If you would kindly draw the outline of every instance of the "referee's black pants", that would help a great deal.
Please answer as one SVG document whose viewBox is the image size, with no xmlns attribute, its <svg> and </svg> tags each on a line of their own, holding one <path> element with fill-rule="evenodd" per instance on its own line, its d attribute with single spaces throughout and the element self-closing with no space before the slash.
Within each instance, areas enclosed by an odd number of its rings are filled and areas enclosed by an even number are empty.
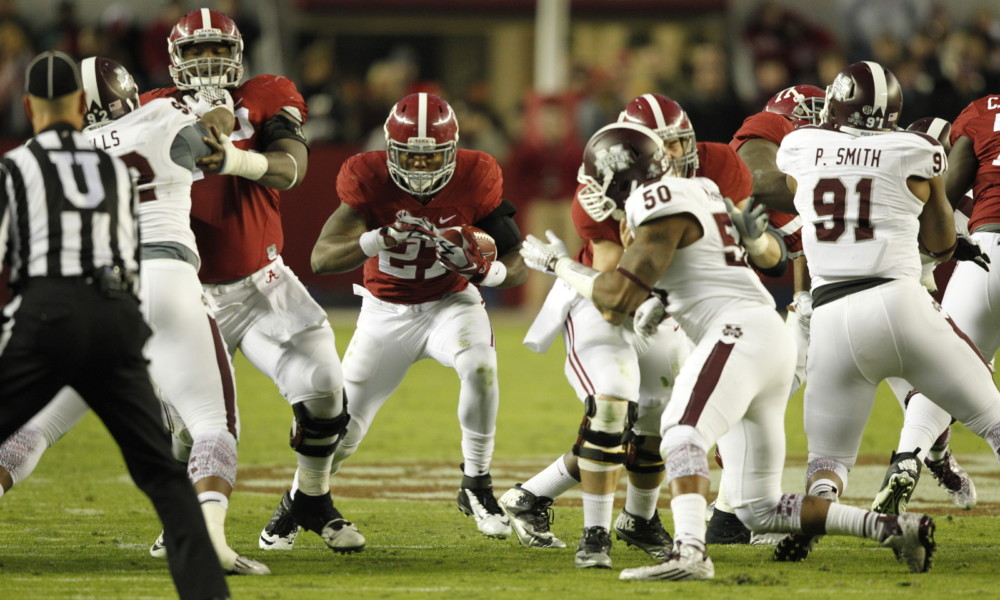
<svg viewBox="0 0 1000 600">
<path fill-rule="evenodd" d="M 169 567 L 179 595 L 182 600 L 205 600 L 230 596 L 222 569 L 209 537 L 197 498 L 183 466 L 172 457 L 169 439 L 142 352 L 151 331 L 140 314 L 137 298 L 125 292 L 102 292 L 96 284 L 85 278 L 32 278 L 4 309 L 5 321 L 0 338 L 0 440 L 6 439 L 48 403 L 63 386 L 73 386 L 103 422 L 119 446 L 132 479 L 148 495 L 163 524 Z"/>
</svg>

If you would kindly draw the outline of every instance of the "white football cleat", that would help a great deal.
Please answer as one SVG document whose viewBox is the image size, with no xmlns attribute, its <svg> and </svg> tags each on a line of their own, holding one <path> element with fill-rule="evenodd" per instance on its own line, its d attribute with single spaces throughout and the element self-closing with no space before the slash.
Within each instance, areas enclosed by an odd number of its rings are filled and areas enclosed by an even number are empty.
<svg viewBox="0 0 1000 600">
<path fill-rule="evenodd" d="M 523 546 L 541 548 L 565 548 L 566 544 L 549 531 L 552 519 L 551 498 L 537 496 L 529 491 L 522 488 L 521 484 L 517 484 L 512 488 L 504 493 L 499 500 L 499 505 L 507 516 L 513 532 Z"/>
<path fill-rule="evenodd" d="M 463 476 L 462 484 L 457 497 L 457 502 L 459 510 L 468 516 L 474 516 L 479 531 L 487 537 L 504 539 L 513 533 L 508 518 L 497 502 L 493 494 L 490 474 L 473 477 Z"/>
<path fill-rule="evenodd" d="M 923 461 L 939 485 L 945 488 L 949 495 L 953 504 L 964 510 L 971 510 L 977 504 L 977 493 L 974 483 L 966 472 L 957 462 L 949 449 L 942 458 L 936 461 L 932 461 L 926 458 Z"/>
<path fill-rule="evenodd" d="M 885 547 L 891 548 L 899 561 L 907 564 L 911 572 L 920 573 L 928 571 L 931 567 L 933 556 L 936 549 L 936 544 L 934 540 L 935 524 L 931 517 L 917 513 L 905 513 L 897 517 L 898 528 L 890 533 L 881 543 Z"/>
<path fill-rule="evenodd" d="M 152 557 L 161 559 L 166 558 L 166 549 L 162 530 L 161 532 L 148 551 Z"/>
<path fill-rule="evenodd" d="M 669 581 L 706 580 L 714 578 L 714 566 L 711 560 L 704 551 L 692 545 L 677 542 L 673 553 L 665 560 L 655 565 L 625 569 L 620 574 L 619 579 L 624 580 L 647 581 Z"/>
</svg>

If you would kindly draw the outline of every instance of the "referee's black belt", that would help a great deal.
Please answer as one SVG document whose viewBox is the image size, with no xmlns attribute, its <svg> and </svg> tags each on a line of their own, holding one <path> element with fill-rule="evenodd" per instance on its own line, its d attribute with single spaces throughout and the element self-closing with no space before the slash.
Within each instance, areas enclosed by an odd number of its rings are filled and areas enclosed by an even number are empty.
<svg viewBox="0 0 1000 600">
<path fill-rule="evenodd" d="M 36 282 L 57 283 L 68 283 L 95 287 L 107 295 L 119 295 L 128 294 L 132 295 L 136 294 L 138 275 L 134 272 L 127 271 L 116 266 L 98 267 L 87 274 L 72 276 L 43 276 L 31 277 L 16 283 L 14 287 L 16 292 L 22 292 Z"/>
</svg>

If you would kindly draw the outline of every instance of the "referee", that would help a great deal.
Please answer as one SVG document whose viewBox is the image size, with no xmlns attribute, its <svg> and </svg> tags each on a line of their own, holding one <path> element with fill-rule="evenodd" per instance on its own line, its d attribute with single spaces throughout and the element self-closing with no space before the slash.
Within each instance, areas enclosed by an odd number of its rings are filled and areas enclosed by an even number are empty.
<svg viewBox="0 0 1000 600">
<path fill-rule="evenodd" d="M 151 332 L 141 316 L 135 288 L 139 263 L 136 193 L 125 163 L 94 148 L 80 133 L 85 107 L 79 71 L 74 61 L 64 53 L 48 51 L 35 57 L 27 67 L 24 106 L 36 136 L 0 158 L 0 238 L 8 238 L 6 261 L 14 297 L 3 309 L 3 326 L 0 335 L 0 439 L 5 439 L 50 401 L 64 385 L 75 388 L 104 423 L 119 446 L 130 474 L 140 489 L 149 496 L 163 524 L 170 570 L 181 599 L 200 600 L 229 598 L 229 592 L 191 484 L 182 465 L 173 459 L 142 349 Z"/>
</svg>

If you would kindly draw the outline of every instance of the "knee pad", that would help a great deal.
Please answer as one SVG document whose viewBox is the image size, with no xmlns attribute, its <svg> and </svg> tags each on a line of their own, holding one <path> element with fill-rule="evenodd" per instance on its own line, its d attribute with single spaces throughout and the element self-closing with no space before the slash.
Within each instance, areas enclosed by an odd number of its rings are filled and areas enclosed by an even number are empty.
<svg viewBox="0 0 1000 600">
<path fill-rule="evenodd" d="M 455 356 L 454 361 L 454 367 L 459 377 L 463 382 L 472 379 L 479 380 L 484 389 L 497 386 L 496 374 L 497 370 L 497 362 L 495 348 L 484 344 L 478 344 L 469 347 Z"/>
<path fill-rule="evenodd" d="M 188 475 L 193 483 L 210 476 L 218 477 L 235 486 L 237 470 L 237 458 L 236 439 L 232 434 L 224 430 L 192 432 L 194 441 L 192 445 L 188 462 Z"/>
<path fill-rule="evenodd" d="M 680 477 L 691 476 L 698 476 L 709 478 L 707 455 L 708 445 L 701 434 L 694 427 L 686 425 L 675 425 L 668 430 L 661 443 L 661 452 L 665 457 L 667 476 L 668 482 Z"/>
<path fill-rule="evenodd" d="M 647 436 L 660 437 L 660 424 L 662 415 L 668 401 L 668 397 L 651 398 L 647 397 L 642 399 L 637 405 L 636 417 L 633 421 L 632 430 L 636 436 Z"/>
<path fill-rule="evenodd" d="M 296 335 L 296 345 L 294 351 L 286 351 L 279 364 L 277 378 L 282 392 L 288 401 L 293 404 L 306 399 L 321 397 L 339 398 L 344 386 L 343 369 L 330 335 L 325 328 L 318 328 Z"/>
<path fill-rule="evenodd" d="M 628 443 L 627 448 L 625 467 L 627 471 L 637 473 L 659 473 L 665 471 L 665 463 L 658 450 L 654 452 L 643 447 L 650 439 L 654 439 L 654 436 L 643 436 L 637 435 L 631 437 Z"/>
<path fill-rule="evenodd" d="M 770 498 L 754 501 L 738 507 L 734 507 L 735 513 L 748 529 L 759 533 L 792 531 L 801 532 L 801 513 L 804 496 L 800 494 L 785 494 L 777 498 Z"/>
<path fill-rule="evenodd" d="M 46 437 L 42 431 L 29 425 L 24 425 L 0 445 L 0 467 L 7 471 L 14 484 L 26 478 L 33 471 L 42 455 L 49 446 L 46 441 Z"/>
<path fill-rule="evenodd" d="M 625 463 L 625 452 L 623 446 L 629 426 L 629 413 L 634 414 L 633 403 L 621 400 L 598 399 L 589 395 L 585 401 L 586 411 L 578 432 L 578 438 L 572 449 L 573 454 L 581 459 L 581 469 L 595 471 L 607 471 L 612 470 Z"/>
<path fill-rule="evenodd" d="M 300 402 L 292 405 L 294 419 L 290 434 L 290 446 L 298 453 L 306 456 L 321 457 L 327 457 L 333 454 L 347 429 L 350 419 L 346 409 L 347 401 L 346 396 L 343 400 L 343 409 L 338 416 L 330 418 L 319 417 L 312 413 L 307 406 L 307 402 Z"/>
</svg>

